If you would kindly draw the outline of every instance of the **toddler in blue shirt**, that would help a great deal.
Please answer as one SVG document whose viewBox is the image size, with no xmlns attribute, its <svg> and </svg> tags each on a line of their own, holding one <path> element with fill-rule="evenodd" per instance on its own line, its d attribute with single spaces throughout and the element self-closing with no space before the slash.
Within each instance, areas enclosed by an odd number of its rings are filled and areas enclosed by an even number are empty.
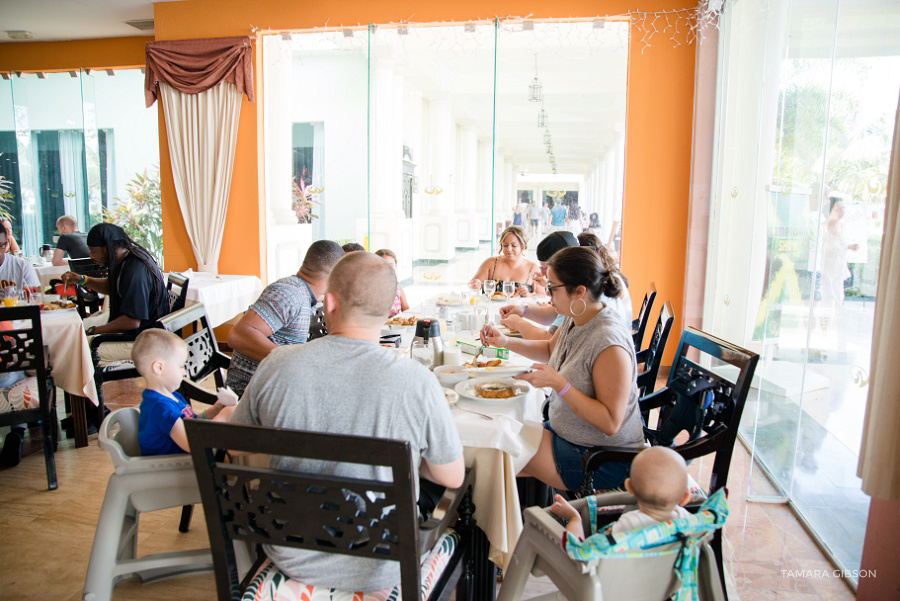
<svg viewBox="0 0 900 601">
<path fill-rule="evenodd" d="M 132 356 L 136 369 L 146 381 L 146 387 L 142 395 L 140 410 L 138 439 L 142 455 L 163 455 L 190 452 L 183 420 L 198 417 L 187 402 L 177 391 L 184 377 L 188 351 L 184 341 L 173 333 L 160 329 L 147 329 L 138 336 L 132 350 Z M 200 419 L 213 419 L 217 421 L 229 421 L 238 397 L 223 388 L 216 403 L 199 415 Z"/>
</svg>

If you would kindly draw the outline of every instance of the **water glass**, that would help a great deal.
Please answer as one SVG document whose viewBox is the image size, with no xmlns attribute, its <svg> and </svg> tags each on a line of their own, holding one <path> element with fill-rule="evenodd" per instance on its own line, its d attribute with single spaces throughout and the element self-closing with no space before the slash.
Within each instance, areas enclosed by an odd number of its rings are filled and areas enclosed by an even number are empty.
<svg viewBox="0 0 900 601">
<path fill-rule="evenodd" d="M 434 352 L 432 348 L 420 339 L 412 342 L 411 351 L 411 358 L 424 366 L 430 370 L 433 368 L 434 356 Z"/>
<path fill-rule="evenodd" d="M 16 286 L 7 286 L 3 291 L 3 305 L 6 307 L 14 307 L 17 305 L 19 297 L 19 292 Z"/>
<path fill-rule="evenodd" d="M 516 283 L 511 281 L 504 281 L 503 286 L 503 295 L 507 298 L 507 302 L 510 302 L 511 297 L 515 295 L 516 291 Z"/>
<path fill-rule="evenodd" d="M 493 295 L 496 291 L 497 282 L 494 280 L 485 280 L 483 283 L 483 289 L 485 296 L 489 297 Z"/>
</svg>

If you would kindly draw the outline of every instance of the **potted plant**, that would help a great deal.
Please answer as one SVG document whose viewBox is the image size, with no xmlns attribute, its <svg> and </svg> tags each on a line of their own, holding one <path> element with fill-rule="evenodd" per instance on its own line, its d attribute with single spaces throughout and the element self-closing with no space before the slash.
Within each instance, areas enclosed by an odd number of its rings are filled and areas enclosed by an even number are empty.
<svg viewBox="0 0 900 601">
<path fill-rule="evenodd" d="M 148 173 L 147 169 L 142 173 L 137 173 L 132 181 L 127 184 L 128 198 L 118 200 L 113 210 L 104 209 L 104 221 L 118 225 L 124 229 L 128 236 L 146 249 L 157 261 L 159 265 L 163 265 L 161 196 L 158 172 Z"/>
<path fill-rule="evenodd" d="M 301 178 L 292 180 L 292 200 L 291 207 L 295 214 L 299 224 L 311 224 L 313 219 L 317 219 L 319 217 L 313 213 L 313 209 L 320 203 L 314 198 L 315 195 L 310 192 L 306 183 L 307 170 L 305 166 Z"/>
</svg>

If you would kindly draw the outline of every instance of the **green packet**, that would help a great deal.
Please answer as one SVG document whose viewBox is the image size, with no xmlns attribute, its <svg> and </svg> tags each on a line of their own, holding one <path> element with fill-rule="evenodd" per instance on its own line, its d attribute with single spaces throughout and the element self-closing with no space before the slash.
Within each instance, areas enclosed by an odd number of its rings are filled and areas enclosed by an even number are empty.
<svg viewBox="0 0 900 601">
<path fill-rule="evenodd" d="M 509 359 L 509 349 L 500 347 L 496 347 L 484 346 L 481 357 L 490 358 Z M 475 342 L 459 341 L 458 339 L 457 344 L 464 354 L 475 355 L 481 345 Z"/>
</svg>

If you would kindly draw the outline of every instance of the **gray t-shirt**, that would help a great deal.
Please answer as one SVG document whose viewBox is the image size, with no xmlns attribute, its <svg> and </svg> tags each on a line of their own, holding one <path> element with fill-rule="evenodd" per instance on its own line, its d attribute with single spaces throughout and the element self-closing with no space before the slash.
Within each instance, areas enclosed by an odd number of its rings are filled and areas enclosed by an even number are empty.
<svg viewBox="0 0 900 601">
<path fill-rule="evenodd" d="M 462 448 L 446 399 L 436 378 L 421 365 L 371 342 L 330 335 L 302 345 L 275 349 L 261 364 L 231 418 L 233 422 L 327 433 L 351 434 L 409 441 L 415 466 L 423 458 L 434 464 L 447 464 L 462 455 Z M 283 572 L 308 584 L 354 591 L 371 591 L 394 586 L 400 582 L 399 563 L 267 545 L 265 552 Z M 281 457 L 270 457 L 270 467 L 286 471 L 315 470 L 322 473 L 361 478 L 390 479 L 390 468 L 303 461 Z M 418 494 L 418 476 L 416 472 L 416 490 Z"/>
<path fill-rule="evenodd" d="M 296 274 L 276 281 L 265 288 L 255 303 L 249 307 L 268 325 L 272 332 L 269 338 L 275 345 L 283 346 L 301 344 L 307 342 L 313 308 L 317 301 L 307 283 Z M 260 363 L 234 350 L 228 371 L 227 384 L 237 395 L 241 396 Z"/>
<path fill-rule="evenodd" d="M 588 322 L 580 326 L 575 326 L 571 317 L 567 317 L 559 329 L 559 337 L 548 364 L 562 374 L 573 387 L 589 397 L 597 399 L 592 375 L 593 365 L 599 354 L 611 346 L 620 346 L 629 353 L 632 366 L 632 385 L 622 425 L 616 434 L 609 437 L 579 417 L 555 391 L 550 398 L 549 413 L 550 425 L 559 436 L 572 443 L 583 446 L 612 446 L 638 448 L 644 445 L 643 430 L 638 405 L 638 390 L 636 384 L 637 367 L 630 329 L 626 329 L 619 313 L 607 306 Z"/>
</svg>

